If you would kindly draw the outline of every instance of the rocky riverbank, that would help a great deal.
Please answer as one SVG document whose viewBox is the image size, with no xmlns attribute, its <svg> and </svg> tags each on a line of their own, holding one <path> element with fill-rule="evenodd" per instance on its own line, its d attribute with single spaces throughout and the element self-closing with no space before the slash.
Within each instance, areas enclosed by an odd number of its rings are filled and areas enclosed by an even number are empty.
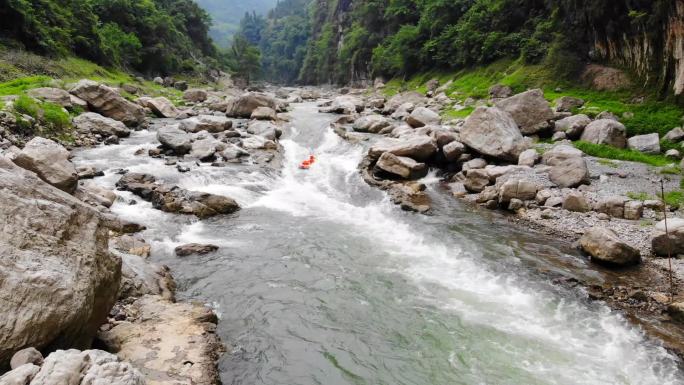
<svg viewBox="0 0 684 385">
<path fill-rule="evenodd" d="M 684 254 L 681 244 L 682 216 L 677 207 L 669 206 L 659 199 L 662 179 L 665 191 L 678 191 L 682 175 L 671 174 L 668 170 L 680 168 L 678 151 L 668 151 L 672 166 L 655 167 L 639 163 L 604 159 L 588 156 L 574 146 L 572 140 L 630 149 L 649 154 L 660 153 L 660 138 L 655 134 L 627 138 L 625 128 L 616 116 L 604 112 L 594 118 L 581 114 L 582 100 L 563 96 L 552 104 L 546 101 L 541 90 L 531 90 L 516 95 L 506 86 L 492 87 L 489 100 L 470 102 L 477 106 L 468 118 L 445 121 L 440 117 L 445 110 L 464 108 L 442 93 L 446 86 L 431 81 L 427 96 L 414 92 L 400 93 L 388 99 L 383 96 L 381 82 L 372 90 L 343 90 L 343 94 L 321 103 L 321 111 L 342 114 L 333 128 L 338 135 L 350 141 L 371 141 L 367 155 L 359 166 L 363 178 L 370 184 L 387 191 L 392 200 L 406 210 L 431 213 L 430 196 L 421 180 L 430 170 L 434 170 L 454 197 L 484 208 L 500 210 L 513 222 L 527 228 L 551 234 L 574 245 L 602 271 L 617 272 L 612 283 L 599 285 L 594 282 L 567 282 L 561 277 L 558 283 L 585 286 L 592 298 L 602 300 L 640 321 L 670 348 L 683 357 L 681 313 L 684 291 L 681 259 L 672 259 L 674 292 L 670 293 L 668 253 L 675 257 Z M 682 129 L 673 127 L 666 139 L 676 142 L 682 140 Z M 668 215 L 669 238 L 665 233 L 664 213 Z"/>
<path fill-rule="evenodd" d="M 31 97 L 63 103 L 66 109 L 75 106 L 87 110 L 74 118 L 75 140 L 72 144 L 41 137 L 24 137 L 17 119 L 2 119 L 0 166 L 0 208 L 2 223 L 0 246 L 5 257 L 0 260 L 0 306 L 4 311 L 0 318 L 0 372 L 10 371 L 0 377 L 0 384 L 82 383 L 135 384 L 220 384 L 216 362 L 224 348 L 215 332 L 218 317 L 204 304 L 176 302 L 176 284 L 168 267 L 149 262 L 151 247 L 140 233 L 146 227 L 114 215 L 109 209 L 121 196 L 90 181 L 105 174 L 91 166 L 76 167 L 71 160 L 73 148 L 114 144 L 135 130 L 146 128 L 156 131 L 157 148 L 140 150 L 136 155 L 163 158 L 166 165 L 187 173 L 202 163 L 218 167 L 247 163 L 278 170 L 280 147 L 278 141 L 288 117 L 284 114 L 288 101 L 274 94 L 242 92 L 236 89 L 209 90 L 191 89 L 184 92 L 184 107 L 178 107 L 163 97 L 152 98 L 141 96 L 133 102 L 124 98 L 118 89 L 84 79 L 67 89 L 46 88 L 30 91 Z M 235 213 L 241 207 L 229 197 L 184 189 L 153 175 L 118 170 L 117 189 L 131 192 L 138 198 L 152 202 L 154 208 L 179 215 L 193 215 L 199 219 Z M 192 244 L 177 247 L 177 256 L 212 253 L 217 246 Z M 3 117 L 12 117 L 12 98 L 8 98 Z M 301 96 L 293 94 L 289 101 L 301 101 Z M 106 350 L 91 350 L 93 346 Z"/>
</svg>

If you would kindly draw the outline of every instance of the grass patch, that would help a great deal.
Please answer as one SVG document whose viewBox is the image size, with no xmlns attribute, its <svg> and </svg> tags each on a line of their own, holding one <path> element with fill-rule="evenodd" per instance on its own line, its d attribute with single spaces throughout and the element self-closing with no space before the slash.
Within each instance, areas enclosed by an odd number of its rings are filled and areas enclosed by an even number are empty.
<svg viewBox="0 0 684 385">
<path fill-rule="evenodd" d="M 663 168 L 659 170 L 659 173 L 665 175 L 680 175 L 681 171 L 680 167 L 676 166 L 669 166 Z"/>
<path fill-rule="evenodd" d="M 609 159 L 604 159 L 602 158 L 598 160 L 598 163 L 605 166 L 613 168 L 617 168 L 618 166 L 619 165 L 615 162 Z"/>
<path fill-rule="evenodd" d="M 631 199 L 640 201 L 644 201 L 653 199 L 648 193 L 642 192 L 636 193 L 632 192 L 628 192 L 626 195 Z"/>
<path fill-rule="evenodd" d="M 572 83 L 557 79 L 545 65 L 527 65 L 521 62 L 508 59 L 498 61 L 489 65 L 465 69 L 455 73 L 447 73 L 434 71 L 417 75 L 409 79 L 393 79 L 388 82 L 385 91 L 389 97 L 399 92 L 413 90 L 422 91 L 426 82 L 433 78 L 438 79 L 442 85 L 451 80 L 446 92 L 450 97 L 463 101 L 468 98 L 487 99 L 490 86 L 501 84 L 509 86 L 517 93 L 522 92 L 530 88 L 540 88 L 544 90 L 545 96 L 551 103 L 563 95 L 584 99 L 586 103 L 584 107 L 577 109 L 574 113 L 584 113 L 593 117 L 603 111 L 608 111 L 616 115 L 626 125 L 629 136 L 657 132 L 662 136 L 673 128 L 683 124 L 684 109 L 675 104 L 661 101 L 649 91 L 638 87 L 617 91 L 596 91 L 577 83 Z M 635 103 L 635 96 L 643 96 L 643 102 Z"/>
<path fill-rule="evenodd" d="M 459 110 L 451 109 L 446 111 L 441 115 L 445 119 L 452 119 L 467 118 L 475 109 L 475 107 L 466 107 L 464 108 Z"/>
<path fill-rule="evenodd" d="M 574 146 L 589 155 L 601 158 L 628 161 L 643 163 L 658 167 L 668 166 L 672 165 L 672 161 L 661 155 L 651 155 L 628 149 L 620 149 L 612 146 L 596 144 L 580 141 L 574 143 Z"/>
<path fill-rule="evenodd" d="M 42 120 L 50 130 L 54 133 L 63 132 L 67 130 L 71 127 L 71 118 L 68 112 L 61 106 L 51 103 L 43 103 L 41 107 L 43 112 L 42 116 Z"/>
<path fill-rule="evenodd" d="M 665 193 L 664 200 L 667 205 L 671 207 L 677 208 L 681 207 L 684 203 L 684 192 L 680 191 L 673 191 Z"/>
<path fill-rule="evenodd" d="M 31 76 L 29 77 L 25 77 L 3 83 L 0 83 L 0 96 L 17 95 L 21 94 L 27 90 L 35 88 L 43 87 L 49 84 L 51 78 L 46 76 Z"/>
<path fill-rule="evenodd" d="M 35 119 L 39 118 L 40 109 L 40 105 L 37 101 L 30 97 L 25 95 L 20 95 L 14 102 L 13 107 L 15 111 L 21 114 L 30 116 Z"/>
</svg>

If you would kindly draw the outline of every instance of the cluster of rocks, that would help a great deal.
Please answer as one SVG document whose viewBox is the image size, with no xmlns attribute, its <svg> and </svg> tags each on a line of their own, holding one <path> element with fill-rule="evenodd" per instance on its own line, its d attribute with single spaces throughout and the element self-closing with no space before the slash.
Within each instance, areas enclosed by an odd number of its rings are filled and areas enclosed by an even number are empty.
<svg viewBox="0 0 684 385">
<path fill-rule="evenodd" d="M 440 111 L 461 107 L 444 94 L 448 84 L 441 87 L 437 82 L 431 82 L 427 96 L 414 92 L 405 92 L 386 99 L 376 93 L 369 96 L 353 91 L 322 103 L 321 111 L 345 115 L 335 123 L 335 131 L 347 139 L 369 139 L 373 141 L 360 167 L 365 181 L 389 191 L 392 198 L 406 209 L 424 212 L 429 210 L 429 202 L 421 182 L 431 168 L 439 169 L 454 195 L 491 209 L 502 208 L 524 216 L 529 212 L 539 212 L 544 219 L 557 217 L 559 212 L 571 212 L 595 216 L 607 225 L 582 229 L 578 235 L 586 234 L 582 248 L 595 261 L 614 266 L 632 265 L 640 261 L 641 249 L 629 245 L 624 234 L 617 235 L 606 229 L 610 220 L 639 220 L 643 218 L 658 219 L 663 206 L 660 201 L 631 199 L 624 194 L 611 194 L 591 185 L 597 177 L 591 170 L 595 162 L 573 146 L 569 139 L 653 153 L 660 152 L 658 135 L 627 137 L 625 126 L 609 113 L 599 114 L 594 120 L 583 114 L 572 114 L 584 105 L 584 100 L 570 97 L 559 97 L 554 107 L 545 99 L 542 90 L 535 89 L 514 95 L 508 86 L 495 86 L 490 91 L 490 100 L 474 109 L 468 118 L 442 122 Z M 658 241 L 660 223 L 653 231 L 652 249 L 658 256 L 663 253 Z M 677 127 L 664 138 L 674 142 L 684 139 Z M 552 137 L 554 144 L 536 145 L 538 137 Z M 611 179 L 609 175 L 600 175 L 599 184 Z"/>
</svg>

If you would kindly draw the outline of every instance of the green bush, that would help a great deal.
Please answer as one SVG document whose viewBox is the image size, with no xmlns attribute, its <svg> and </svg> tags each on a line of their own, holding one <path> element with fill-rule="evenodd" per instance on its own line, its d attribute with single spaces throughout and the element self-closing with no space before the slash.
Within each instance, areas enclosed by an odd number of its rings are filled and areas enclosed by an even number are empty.
<svg viewBox="0 0 684 385">
<path fill-rule="evenodd" d="M 20 95 L 14 102 L 14 110 L 19 113 L 30 116 L 35 119 L 39 118 L 40 109 L 40 105 L 37 101 L 30 97 L 25 95 Z"/>
<path fill-rule="evenodd" d="M 58 105 L 50 103 L 43 103 L 41 107 L 43 111 L 42 121 L 50 128 L 53 133 L 62 132 L 68 129 L 71 125 L 71 119 L 68 113 L 64 109 L 64 108 Z"/>
</svg>

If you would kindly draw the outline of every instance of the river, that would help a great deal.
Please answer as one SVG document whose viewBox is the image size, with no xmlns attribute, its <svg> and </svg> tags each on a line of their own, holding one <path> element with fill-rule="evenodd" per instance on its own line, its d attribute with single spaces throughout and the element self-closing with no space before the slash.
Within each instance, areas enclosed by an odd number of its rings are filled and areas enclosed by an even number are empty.
<svg viewBox="0 0 684 385">
<path fill-rule="evenodd" d="M 120 144 L 78 151 L 74 162 L 109 170 L 96 182 L 111 189 L 120 176 L 113 171 L 122 167 L 132 172 L 146 172 L 185 188 L 232 196 L 244 208 L 236 214 L 203 220 L 160 212 L 144 201 L 130 205 L 131 193 L 117 192 L 122 198 L 111 209 L 119 215 L 149 227 L 142 235 L 153 245 L 152 261 L 169 265 L 179 285 L 179 298 L 197 300 L 211 305 L 221 317 L 217 331 L 230 350 L 219 360 L 223 384 L 335 385 L 340 384 L 466 384 L 470 385 L 613 384 L 652 385 L 684 384 L 680 361 L 603 304 L 590 302 L 581 290 L 558 287 L 542 271 L 601 276 L 564 245 L 542 235 L 520 231 L 494 214 L 480 212 L 447 197 L 431 175 L 426 179 L 435 200 L 435 215 L 428 216 L 403 212 L 379 191 L 365 184 L 356 170 L 366 145 L 345 143 L 328 128 L 335 116 L 318 113 L 314 103 L 294 104 L 292 124 L 281 141 L 284 151 L 281 172 L 245 165 L 226 167 L 197 166 L 183 175 L 162 160 L 133 154 L 141 147 L 156 148 L 155 129 L 137 132 Z M 192 242 L 220 245 L 219 252 L 205 256 L 175 257 L 173 247 Z M 309 171 L 298 170 L 297 164 L 313 151 L 319 160 Z"/>
</svg>

